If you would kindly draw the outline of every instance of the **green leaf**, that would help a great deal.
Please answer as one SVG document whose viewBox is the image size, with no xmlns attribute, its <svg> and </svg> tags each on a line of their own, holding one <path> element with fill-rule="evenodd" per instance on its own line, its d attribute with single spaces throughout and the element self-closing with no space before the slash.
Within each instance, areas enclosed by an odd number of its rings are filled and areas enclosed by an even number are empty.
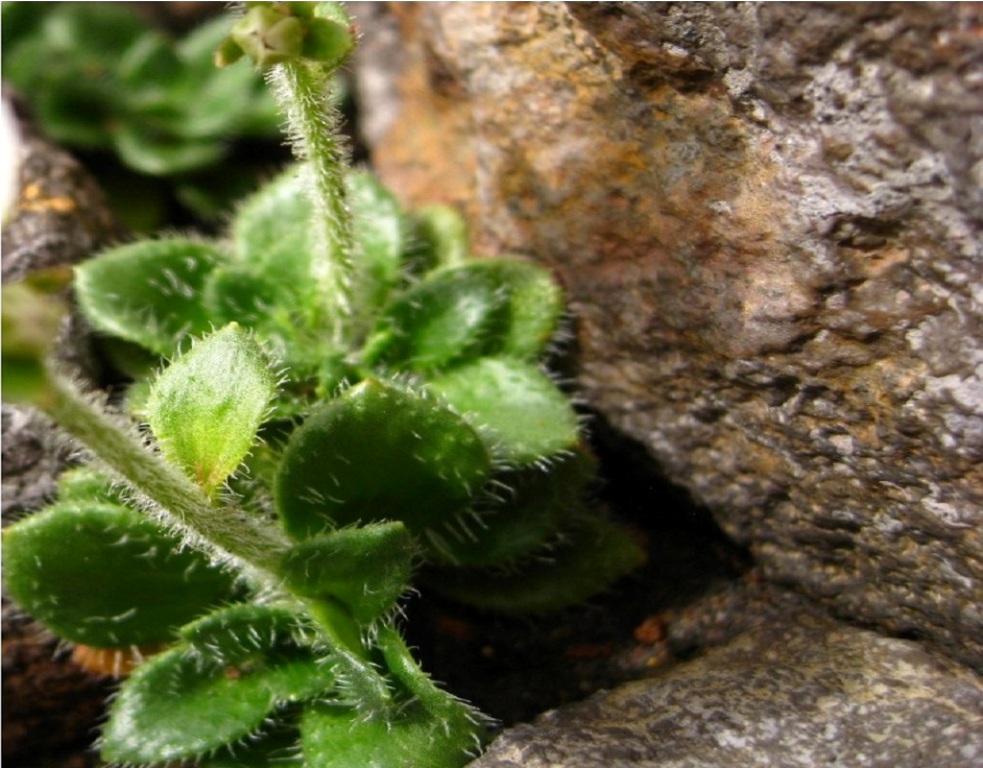
<svg viewBox="0 0 983 768">
<path fill-rule="evenodd" d="M 364 310 L 377 308 L 402 278 L 401 263 L 404 245 L 404 222 L 401 209 L 396 199 L 373 175 L 366 172 L 352 172 L 346 177 L 347 201 L 351 209 L 354 241 L 358 250 L 359 267 L 363 278 L 361 304 Z"/>
<path fill-rule="evenodd" d="M 145 347 L 161 355 L 173 355 L 183 337 L 189 334 L 202 334 L 210 329 L 210 319 L 202 303 L 201 292 L 208 275 L 223 259 L 223 255 L 210 245 L 181 238 L 137 242 L 112 249 L 76 267 L 76 295 L 84 313 L 96 328 Z"/>
<path fill-rule="evenodd" d="M 282 571 L 292 592 L 301 596 L 315 598 L 335 597 L 345 604 L 360 622 L 369 623 L 392 607 L 409 586 L 415 549 L 412 538 L 402 523 L 379 523 L 357 528 L 347 528 L 333 533 L 320 535 L 297 544 L 286 553 L 282 565 Z"/>
<path fill-rule="evenodd" d="M 583 601 L 606 588 L 643 562 L 646 555 L 636 541 L 621 527 L 604 519 L 592 517 L 582 520 L 560 545 L 542 553 L 541 557 L 506 571 L 489 570 L 435 569 L 424 576 L 432 589 L 451 598 L 485 609 L 506 613 L 546 613 Z"/>
<path fill-rule="evenodd" d="M 156 30 L 147 30 L 136 38 L 117 63 L 117 73 L 122 87 L 120 97 L 129 101 L 132 108 L 141 106 L 152 110 L 162 103 L 167 104 L 167 86 L 179 77 L 181 64 L 173 46 L 167 36 Z"/>
<path fill-rule="evenodd" d="M 204 288 L 203 299 L 212 317 L 219 323 L 237 322 L 256 332 L 275 359 L 282 361 L 290 371 L 291 379 L 295 382 L 314 377 L 326 358 L 323 341 L 309 330 L 310 305 L 295 288 L 286 289 L 270 279 L 268 275 L 247 264 L 232 264 L 219 267 L 211 273 Z"/>
<path fill-rule="evenodd" d="M 328 403 L 295 432 L 288 444 L 275 486 L 277 507 L 286 531 L 300 540 L 331 529 L 366 521 L 401 520 L 413 532 L 445 523 L 465 507 L 491 471 L 491 459 L 477 433 L 464 420 L 440 404 L 414 392 L 368 379 Z"/>
<path fill-rule="evenodd" d="M 176 628 L 231 593 L 233 576 L 213 566 L 202 552 L 184 547 L 179 537 L 165 532 L 134 510 L 102 501 L 68 499 L 13 524 L 4 531 L 4 574 L 8 591 L 17 603 L 59 636 L 76 643 L 100 647 L 116 647 L 161 642 L 172 638 Z"/>
<path fill-rule="evenodd" d="M 256 341 L 236 324 L 231 324 L 200 341 L 165 369 L 153 385 L 146 407 L 148 421 L 166 457 L 182 468 L 209 494 L 232 474 L 250 451 L 276 389 L 276 383 L 267 359 Z"/>
<path fill-rule="evenodd" d="M 90 464 L 70 468 L 61 473 L 58 478 L 58 498 L 60 502 L 71 501 L 83 503 L 95 501 L 122 504 L 123 500 L 119 492 L 120 488 L 110 475 Z"/>
<path fill-rule="evenodd" d="M 464 707 L 449 717 L 436 717 L 418 702 L 412 702 L 391 718 L 381 714 L 367 721 L 354 710 L 339 705 L 323 704 L 312 705 L 305 710 L 301 723 L 301 735 L 305 764 L 322 768 L 461 768 L 475 757 L 479 747 L 475 725 L 469 718 L 469 713 Z"/>
<path fill-rule="evenodd" d="M 222 323 L 237 322 L 251 328 L 270 323 L 270 316 L 286 315 L 285 310 L 278 306 L 283 294 L 279 286 L 257 270 L 247 265 L 229 264 L 216 267 L 209 276 L 204 289 L 204 300 L 209 312 L 217 321 Z"/>
<path fill-rule="evenodd" d="M 111 4 L 88 8 L 68 3 L 60 4 L 56 11 L 44 20 L 44 33 L 51 42 L 65 50 L 72 48 L 80 50 L 103 61 L 111 61 L 122 54 L 148 27 L 130 7 Z"/>
<path fill-rule="evenodd" d="M 467 722 L 470 726 L 467 731 L 472 739 L 477 738 L 479 730 L 480 716 L 467 704 L 439 688 L 416 662 L 399 632 L 393 626 L 385 625 L 378 628 L 377 641 L 388 670 L 393 677 L 415 701 L 420 703 L 435 719 L 449 723 Z"/>
<path fill-rule="evenodd" d="M 212 65 L 212 50 L 229 29 L 229 18 L 215 20 L 177 44 L 120 3 L 80 6 L 73 3 L 57 3 L 40 23 L 11 25 L 21 30 L 14 40 L 5 29 L 3 50 L 4 80 L 13 82 L 30 102 L 47 134 L 61 142 L 116 150 L 130 166 L 155 175 L 178 173 L 212 165 L 227 154 L 231 138 L 243 135 L 270 137 L 278 132 L 278 119 L 273 101 L 256 72 L 247 67 L 218 71 Z"/>
<path fill-rule="evenodd" d="M 173 95 L 174 102 L 183 106 L 185 120 L 180 127 L 180 135 L 190 138 L 207 137 L 219 139 L 237 135 L 244 135 L 271 138 L 279 135 L 281 118 L 275 103 L 258 72 L 247 66 L 218 69 L 214 64 L 213 54 L 227 34 L 230 24 L 229 15 L 222 15 L 200 25 L 176 44 L 176 52 L 183 65 L 179 87 Z"/>
<path fill-rule="evenodd" d="M 299 745 L 300 736 L 297 728 L 279 724 L 271 731 L 262 733 L 256 737 L 250 738 L 247 745 L 237 744 L 223 748 L 212 754 L 195 762 L 196 768 L 288 768 L 292 766 L 304 767 Z"/>
<path fill-rule="evenodd" d="M 87 7 L 73 3 L 44 4 L 8 3 L 4 7 L 52 8 L 20 39 L 11 39 L 5 23 L 3 38 L 3 79 L 31 101 L 33 113 L 49 138 L 60 143 L 75 143 L 92 147 L 108 147 L 111 116 L 119 111 L 121 94 L 118 81 L 112 73 L 114 67 L 134 40 L 144 33 L 146 27 L 130 9 L 118 3 Z"/>
<path fill-rule="evenodd" d="M 204 664 L 216 664 L 257 674 L 261 668 L 270 676 L 267 682 L 275 692 L 278 702 L 299 702 L 322 694 L 335 683 L 335 671 L 325 659 L 315 660 L 311 650 L 317 632 L 292 605 L 243 603 L 220 608 L 182 627 L 179 634 L 188 646 L 188 652 Z M 317 665 L 316 674 L 302 674 L 308 663 Z"/>
<path fill-rule="evenodd" d="M 198 656 L 203 660 L 227 665 L 239 663 L 259 653 L 264 653 L 274 648 L 299 647 L 303 644 L 297 640 L 304 632 L 304 628 L 299 624 L 297 612 L 285 606 L 275 605 L 243 603 L 220 608 L 180 628 L 179 635 L 188 645 L 189 652 Z"/>
<path fill-rule="evenodd" d="M 363 350 L 363 359 L 369 365 L 382 365 L 422 372 L 445 369 L 483 356 L 502 356 L 533 360 L 542 354 L 555 333 L 563 308 L 562 292 L 546 271 L 531 262 L 515 259 L 478 259 L 432 272 L 421 281 L 395 297 L 384 310 Z"/>
<path fill-rule="evenodd" d="M 310 221 L 314 211 L 303 180 L 296 168 L 291 168 L 248 198 L 239 209 L 232 224 L 232 242 L 237 261 L 249 266 L 252 270 L 277 288 L 286 301 L 294 301 L 298 298 L 311 295 L 310 282 L 312 252 L 309 240 Z"/>
<path fill-rule="evenodd" d="M 228 151 L 228 144 L 220 140 L 188 139 L 157 130 L 153 127 L 124 121 L 113 135 L 115 149 L 125 163 L 140 172 L 156 176 L 164 176 L 191 171 L 217 163 L 224 158 Z"/>
<path fill-rule="evenodd" d="M 396 297 L 384 310 L 363 350 L 363 361 L 370 366 L 385 366 L 423 372 L 442 369 L 459 362 L 491 353 L 500 346 L 500 341 L 507 329 L 509 318 L 509 298 L 497 279 L 485 270 L 476 270 L 468 265 L 434 272 Z"/>
<path fill-rule="evenodd" d="M 471 269 L 488 271 L 504 286 L 508 293 L 510 322 L 496 354 L 530 360 L 535 360 L 543 353 L 554 336 L 564 309 L 564 298 L 561 289 L 547 270 L 529 261 L 513 258 L 495 258 L 473 262 Z"/>
<path fill-rule="evenodd" d="M 258 653 L 233 665 L 206 661 L 182 645 L 144 662 L 123 685 L 111 707 L 109 720 L 102 734 L 101 753 L 103 758 L 112 762 L 146 764 L 192 759 L 241 741 L 257 732 L 274 709 L 283 703 L 319 695 L 332 687 L 334 679 L 331 665 L 319 661 L 307 652 L 279 649 Z"/>
<path fill-rule="evenodd" d="M 569 400 L 546 375 L 533 365 L 516 360 L 501 358 L 484 358 L 454 369 L 429 381 L 427 387 L 442 397 L 473 424 L 484 429 L 493 452 L 499 459 L 517 465 L 529 464 L 575 447 L 579 441 L 579 421 Z"/>
<path fill-rule="evenodd" d="M 209 295 L 208 301 L 227 312 L 236 305 L 260 308 L 254 323 L 247 315 L 245 321 L 283 346 L 283 359 L 292 367 L 300 367 L 305 374 L 318 370 L 318 360 L 338 351 L 327 348 L 323 297 L 319 293 L 311 234 L 311 221 L 314 214 L 309 187 L 302 173 L 294 166 L 255 193 L 239 208 L 232 226 L 232 238 L 236 264 Z M 352 204 L 356 216 L 363 212 L 362 223 L 356 222 L 354 236 L 360 241 L 359 248 L 368 248 L 371 257 L 367 269 L 370 279 L 360 300 L 375 301 L 389 290 L 385 284 L 393 277 L 385 262 L 393 233 L 387 230 L 388 216 L 368 213 L 375 201 L 384 208 L 392 203 L 384 199 L 382 191 L 370 189 L 369 178 L 356 175 L 354 186 L 361 190 Z M 249 292 L 256 296 L 256 301 L 249 301 Z"/>
<path fill-rule="evenodd" d="M 581 514 L 585 503 L 585 488 L 596 474 L 596 463 L 588 453 L 581 450 L 553 459 L 545 466 L 527 467 L 498 473 L 493 482 L 501 497 L 476 509 L 476 520 L 461 531 L 448 533 L 436 540 L 431 536 L 430 558 L 437 562 L 472 567 L 485 567 L 504 564 L 533 555 L 564 526 Z"/>
<path fill-rule="evenodd" d="M 405 226 L 409 231 L 405 260 L 413 274 L 421 274 L 436 268 L 452 266 L 463 263 L 469 256 L 469 235 L 466 221 L 455 208 L 445 205 L 431 205 L 414 210 L 407 216 Z"/>
</svg>

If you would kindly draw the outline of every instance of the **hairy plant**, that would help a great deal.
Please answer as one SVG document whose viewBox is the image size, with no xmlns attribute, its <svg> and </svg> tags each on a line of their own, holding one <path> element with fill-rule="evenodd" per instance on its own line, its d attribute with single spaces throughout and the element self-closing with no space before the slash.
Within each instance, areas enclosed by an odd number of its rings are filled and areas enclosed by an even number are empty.
<svg viewBox="0 0 983 768">
<path fill-rule="evenodd" d="M 431 682 L 400 636 L 400 602 L 416 579 L 454 598 L 499 611 L 546 611 L 587 598 L 639 563 L 638 544 L 585 500 L 595 470 L 573 405 L 542 366 L 564 314 L 562 292 L 544 269 L 520 258 L 470 259 L 462 221 L 446 207 L 406 213 L 369 173 L 350 171 L 328 92 L 332 74 L 355 44 L 350 22 L 337 4 L 250 3 L 217 54 L 224 65 L 245 54 L 266 71 L 287 117 L 300 162 L 241 204 L 223 241 L 167 236 L 112 248 L 75 269 L 74 295 L 91 324 L 117 341 L 113 352 L 135 377 L 122 412 L 81 391 L 47 355 L 58 314 L 27 285 L 14 285 L 4 301 L 4 393 L 44 409 L 87 448 L 93 460 L 61 475 L 57 501 L 4 532 L 6 585 L 19 604 L 60 637 L 86 647 L 156 649 L 121 685 L 99 739 L 107 761 L 136 766 L 191 760 L 201 766 L 278 765 L 454 768 L 479 750 L 487 719 Z"/>
</svg>

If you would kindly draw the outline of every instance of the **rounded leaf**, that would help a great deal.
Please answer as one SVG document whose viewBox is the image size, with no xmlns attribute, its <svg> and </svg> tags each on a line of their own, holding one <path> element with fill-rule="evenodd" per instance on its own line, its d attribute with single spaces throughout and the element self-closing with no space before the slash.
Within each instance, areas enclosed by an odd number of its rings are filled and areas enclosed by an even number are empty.
<svg viewBox="0 0 983 768">
<path fill-rule="evenodd" d="M 368 365 L 381 365 L 423 372 L 443 369 L 484 356 L 498 356 L 534 360 L 544 351 L 556 331 L 563 308 L 562 292 L 547 271 L 528 261 L 507 258 L 473 260 L 435 271 L 394 298 L 384 310 L 365 346 L 362 357 Z"/>
<path fill-rule="evenodd" d="M 413 532 L 444 523 L 467 505 L 475 491 L 483 484 L 492 467 L 491 458 L 475 430 L 451 410 L 420 394 L 368 379 L 327 404 L 294 433 L 287 446 L 275 484 L 276 504 L 287 532 L 299 540 L 362 521 L 400 520 Z"/>
<path fill-rule="evenodd" d="M 443 398 L 470 421 L 492 437 L 491 448 L 498 458 L 516 465 L 528 464 L 573 448 L 579 443 L 579 421 L 570 401 L 545 374 L 532 364 L 509 358 L 483 358 L 431 379 L 426 386 Z"/>
<path fill-rule="evenodd" d="M 284 606 L 246 603 L 241 603 L 220 608 L 180 628 L 180 637 L 188 643 L 189 650 L 205 660 L 227 664 L 236 664 L 257 654 L 266 652 L 276 647 L 297 647 L 295 636 L 301 634 L 301 628 L 296 611 Z"/>
<path fill-rule="evenodd" d="M 420 274 L 435 268 L 450 266 L 462 263 L 469 255 L 469 235 L 466 222 L 461 214 L 452 206 L 436 204 L 413 210 L 407 217 L 406 225 L 410 232 L 405 257 L 410 270 L 415 274 Z"/>
<path fill-rule="evenodd" d="M 475 270 L 468 264 L 461 267 L 446 269 L 435 272 L 397 296 L 383 311 L 365 346 L 363 357 L 364 363 L 422 372 L 443 368 L 458 362 L 488 354 L 497 348 L 508 327 L 509 315 L 508 295 L 494 276 L 483 270 Z"/>
<path fill-rule="evenodd" d="M 432 589 L 453 599 L 485 609 L 513 614 L 550 612 L 581 602 L 600 592 L 644 562 L 645 553 L 634 538 L 621 526 L 600 517 L 589 517 L 578 521 L 575 529 L 565 536 L 562 542 L 551 548 L 542 550 L 542 556 L 505 571 L 493 570 L 435 569 L 426 576 L 427 583 Z"/>
<path fill-rule="evenodd" d="M 228 597 L 232 589 L 232 575 L 212 566 L 204 553 L 184 547 L 178 537 L 168 534 L 134 510 L 110 503 L 69 500 L 23 519 L 4 530 L 4 576 L 10 595 L 23 608 L 58 635 L 73 642 L 101 648 L 148 644 L 172 639 L 175 629 L 201 613 L 205 608 Z"/>
<path fill-rule="evenodd" d="M 430 546 L 430 557 L 438 562 L 469 567 L 485 567 L 505 564 L 532 555 L 582 512 L 585 502 L 586 487 L 595 476 L 597 464 L 589 454 L 579 450 L 550 461 L 546 466 L 526 467 L 500 473 L 493 479 L 496 487 L 506 489 L 499 492 L 499 498 L 476 509 L 477 520 L 460 532 L 451 532 L 439 538 L 439 546 Z"/>
<path fill-rule="evenodd" d="M 97 501 L 118 504 L 122 504 L 123 500 L 120 495 L 121 486 L 113 482 L 112 476 L 90 464 L 68 468 L 59 475 L 57 484 L 58 490 L 58 497 L 60 501 L 75 501 L 81 503 Z"/>
<path fill-rule="evenodd" d="M 228 145 L 219 139 L 189 139 L 173 135 L 161 135 L 154 127 L 126 122 L 121 124 L 113 136 L 115 149 L 124 163 L 138 171 L 153 176 L 164 176 L 196 170 L 220 162 L 228 152 Z"/>
<path fill-rule="evenodd" d="M 195 762 L 196 768 L 288 768 L 292 766 L 303 768 L 302 758 L 299 753 L 299 732 L 288 723 L 279 723 L 270 731 L 266 731 L 250 739 L 247 745 L 234 744 Z"/>
<path fill-rule="evenodd" d="M 357 528 L 348 528 L 332 533 L 320 535 L 297 544 L 286 553 L 282 563 L 282 571 L 292 592 L 301 596 L 320 599 L 333 596 L 343 602 L 359 621 L 370 622 L 392 607 L 409 586 L 415 549 L 412 538 L 402 523 L 379 523 Z"/>
<path fill-rule="evenodd" d="M 506 286 L 509 296 L 510 322 L 499 351 L 501 355 L 532 360 L 540 356 L 554 336 L 564 309 L 564 300 L 562 290 L 547 270 L 529 261 L 513 258 L 495 258 L 475 262 L 475 269 L 487 270 Z"/>
<path fill-rule="evenodd" d="M 297 168 L 291 168 L 246 199 L 237 212 L 232 225 L 233 248 L 237 259 L 262 271 L 274 282 L 289 282 L 301 279 L 309 273 L 311 254 L 308 239 L 308 231 L 313 209 L 303 177 Z"/>
<path fill-rule="evenodd" d="M 101 755 L 107 761 L 129 764 L 155 764 L 196 758 L 228 745 L 234 744 L 258 731 L 273 710 L 283 703 L 311 697 L 331 688 L 334 678 L 330 664 L 321 663 L 306 653 L 259 653 L 234 665 L 206 661 L 180 645 L 145 662 L 124 683 L 110 710 L 110 717 L 101 737 Z"/>
<path fill-rule="evenodd" d="M 347 201 L 352 213 L 353 236 L 358 249 L 359 268 L 362 272 L 361 285 L 363 308 L 376 308 L 402 279 L 401 262 L 404 246 L 403 216 L 397 200 L 373 175 L 366 172 L 355 172 L 346 177 Z"/>
<path fill-rule="evenodd" d="M 400 709 L 398 715 L 390 717 L 381 714 L 371 719 L 366 719 L 353 709 L 338 705 L 324 704 L 312 705 L 305 710 L 301 723 L 301 740 L 305 764 L 322 768 L 352 768 L 356 766 L 408 766 L 432 768 L 460 768 L 475 758 L 478 749 L 477 728 L 470 718 L 470 712 L 462 705 L 457 711 L 440 716 L 433 715 L 417 701 Z"/>
<path fill-rule="evenodd" d="M 276 283 L 266 279 L 265 275 L 245 265 L 237 264 L 222 265 L 211 272 L 204 288 L 204 300 L 209 312 L 217 321 L 222 323 L 237 322 L 251 328 L 267 323 L 271 314 L 287 314 L 283 311 L 276 313 L 277 304 L 282 297 L 282 291 Z"/>
<path fill-rule="evenodd" d="M 182 338 L 188 334 L 200 334 L 210 330 L 211 320 L 202 304 L 201 292 L 208 275 L 223 259 L 223 255 L 210 245 L 180 238 L 142 241 L 112 249 L 76 267 L 75 291 L 83 312 L 96 328 L 145 347 L 161 355 L 172 355 Z"/>
</svg>

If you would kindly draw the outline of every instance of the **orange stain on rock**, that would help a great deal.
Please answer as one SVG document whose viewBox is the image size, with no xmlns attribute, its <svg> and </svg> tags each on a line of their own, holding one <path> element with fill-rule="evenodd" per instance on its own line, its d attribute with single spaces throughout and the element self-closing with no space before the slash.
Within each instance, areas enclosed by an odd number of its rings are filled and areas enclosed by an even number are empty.
<svg viewBox="0 0 983 768">
<path fill-rule="evenodd" d="M 43 189 L 36 182 L 24 187 L 18 206 L 19 210 L 27 212 L 39 212 L 70 213 L 79 209 L 76 201 L 70 198 L 62 196 L 46 197 Z"/>
</svg>

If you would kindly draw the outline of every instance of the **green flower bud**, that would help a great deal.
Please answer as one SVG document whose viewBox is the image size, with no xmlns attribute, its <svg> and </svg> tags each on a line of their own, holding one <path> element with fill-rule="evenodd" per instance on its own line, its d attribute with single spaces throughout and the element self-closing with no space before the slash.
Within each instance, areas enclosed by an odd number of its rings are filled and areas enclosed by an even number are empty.
<svg viewBox="0 0 983 768">
<path fill-rule="evenodd" d="M 347 25 L 337 19 L 315 16 L 315 5 L 308 3 L 250 3 L 246 14 L 233 26 L 229 36 L 215 52 L 215 61 L 218 66 L 227 66 L 245 55 L 252 59 L 259 68 L 264 70 L 289 61 L 304 59 L 331 67 L 337 67 L 354 47 L 353 36 Z"/>
<path fill-rule="evenodd" d="M 266 69 L 274 65 L 299 56 L 302 50 L 305 31 L 304 26 L 300 20 L 267 6 L 259 6 L 249 9 L 244 17 L 233 26 L 230 37 L 246 55 L 253 59 L 260 69 Z"/>
</svg>

